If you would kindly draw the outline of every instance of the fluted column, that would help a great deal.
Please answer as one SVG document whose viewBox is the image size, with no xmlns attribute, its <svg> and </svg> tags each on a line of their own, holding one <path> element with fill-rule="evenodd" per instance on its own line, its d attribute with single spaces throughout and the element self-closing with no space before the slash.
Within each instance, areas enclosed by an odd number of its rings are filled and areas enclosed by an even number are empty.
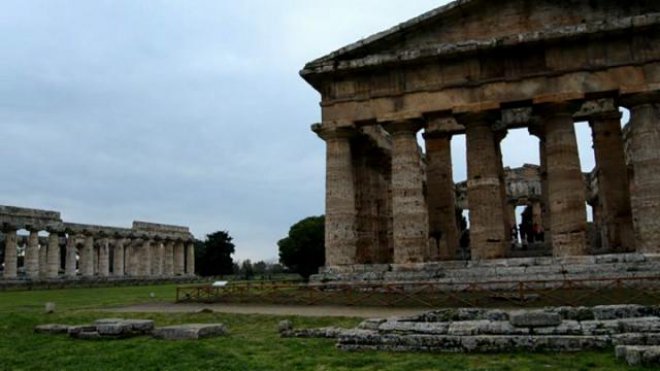
<svg viewBox="0 0 660 371">
<path fill-rule="evenodd" d="M 174 254 L 175 254 L 174 259 L 174 271 L 175 275 L 183 275 L 185 272 L 185 244 L 181 241 L 177 241 L 175 245 Z"/>
<path fill-rule="evenodd" d="M 497 143 L 488 117 L 480 115 L 461 116 L 461 122 L 465 124 L 466 132 L 468 179 L 467 185 L 470 226 L 470 242 L 471 256 L 473 260 L 504 258 L 508 241 L 504 229 L 505 213 L 503 209 L 502 194 L 498 162 L 501 163 L 496 147 Z"/>
<path fill-rule="evenodd" d="M 451 135 L 435 133 L 428 131 L 424 135 L 426 147 L 427 165 L 426 171 L 427 177 L 427 193 L 429 225 L 429 235 L 432 239 L 431 256 L 435 256 L 439 260 L 455 260 L 459 244 L 458 241 L 459 237 L 458 226 L 456 219 L 456 200 L 454 186 L 451 147 Z"/>
<path fill-rule="evenodd" d="M 195 247 L 193 242 L 190 242 L 186 244 L 186 275 L 189 276 L 194 276 L 195 274 L 195 252 L 194 247 Z"/>
<path fill-rule="evenodd" d="M 46 278 L 47 274 L 48 258 L 48 244 L 42 244 L 40 239 L 39 243 L 38 264 L 38 276 L 41 278 Z"/>
<path fill-rule="evenodd" d="M 407 120 L 386 123 L 384 127 L 392 136 L 392 199 L 393 221 L 394 263 L 400 264 L 413 263 L 421 263 L 429 259 L 429 227 L 428 210 L 424 192 L 424 179 L 421 165 L 420 152 L 416 135 L 423 125 L 422 120 Z"/>
<path fill-rule="evenodd" d="M 100 240 L 99 251 L 99 257 L 98 272 L 99 276 L 104 277 L 109 276 L 109 238 L 104 238 Z"/>
<path fill-rule="evenodd" d="M 152 249 L 151 250 L 152 241 L 148 239 L 145 239 L 142 244 L 140 256 L 141 256 L 140 265 L 140 271 L 139 276 L 151 276 Z"/>
<path fill-rule="evenodd" d="M 10 229 L 12 230 L 6 230 L 3 232 L 5 237 L 4 268 L 3 277 L 6 279 L 12 279 L 17 277 L 17 234 L 16 230 Z"/>
<path fill-rule="evenodd" d="M 94 237 L 89 234 L 85 236 L 84 244 L 81 252 L 80 263 L 80 272 L 83 277 L 94 277 Z"/>
<path fill-rule="evenodd" d="M 113 276 L 119 277 L 123 277 L 125 274 L 125 255 L 124 251 L 125 239 L 119 237 L 115 239 L 113 247 Z"/>
<path fill-rule="evenodd" d="M 37 230 L 30 230 L 26 249 L 25 254 L 25 267 L 26 275 L 30 278 L 34 279 L 39 277 L 39 239 Z"/>
<path fill-rule="evenodd" d="M 152 252 L 152 261 L 153 259 L 152 268 L 152 274 L 156 276 L 162 276 L 163 272 L 163 244 L 161 239 L 154 241 Z"/>
<path fill-rule="evenodd" d="M 174 241 L 167 240 L 164 245 L 164 275 L 169 277 L 174 275 Z"/>
<path fill-rule="evenodd" d="M 139 239 L 132 239 L 130 243 L 127 244 L 125 252 L 125 268 L 127 275 L 131 276 L 135 276 L 139 275 L 138 270 L 139 272 L 138 265 L 140 254 L 139 248 L 143 242 Z"/>
<path fill-rule="evenodd" d="M 71 278 L 75 278 L 77 275 L 76 267 L 77 263 L 76 239 L 75 235 L 71 233 L 68 233 L 66 247 L 65 271 L 65 275 Z"/>
<path fill-rule="evenodd" d="M 598 172 L 598 183 L 599 197 L 601 208 L 600 226 L 603 231 L 603 248 L 611 252 L 625 252 L 634 251 L 634 238 L 629 183 L 624 151 L 623 138 L 621 127 L 621 112 L 613 111 L 605 114 L 593 115 L 589 121 L 592 131 L 595 155 Z"/>
<path fill-rule="evenodd" d="M 582 255 L 587 254 L 586 233 L 586 211 L 585 186 L 581 169 L 575 132 L 572 107 L 568 105 L 554 105 L 540 108 L 538 112 L 544 127 L 546 148 L 548 193 L 551 229 L 551 238 L 554 257 L 560 257 Z"/>
<path fill-rule="evenodd" d="M 327 129 L 323 127 L 315 127 L 315 132 L 326 141 L 326 188 L 325 241 L 325 260 L 326 266 L 336 266 L 357 264 L 357 214 L 355 176 L 353 166 L 353 157 L 351 145 L 351 139 L 354 134 L 353 128 L 343 128 Z"/>
<path fill-rule="evenodd" d="M 634 171 L 631 190 L 631 199 L 636 246 L 637 251 L 644 253 L 660 253 L 660 103 L 660 99 L 648 97 L 637 97 L 629 106 L 631 113 L 631 161 Z"/>
<path fill-rule="evenodd" d="M 60 235 L 55 231 L 51 231 L 48 238 L 47 257 L 47 261 L 46 278 L 57 278 L 59 274 L 59 269 L 61 264 L 60 253 Z"/>
</svg>

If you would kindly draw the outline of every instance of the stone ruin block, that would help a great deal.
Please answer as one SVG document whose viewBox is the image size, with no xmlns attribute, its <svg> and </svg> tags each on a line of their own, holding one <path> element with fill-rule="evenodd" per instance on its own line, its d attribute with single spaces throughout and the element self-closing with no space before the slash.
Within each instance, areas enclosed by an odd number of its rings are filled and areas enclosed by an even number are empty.
<svg viewBox="0 0 660 371">
<path fill-rule="evenodd" d="M 44 325 L 39 325 L 34 328 L 35 333 L 50 334 L 67 334 L 70 326 L 69 325 L 57 324 L 46 324 Z"/>
<path fill-rule="evenodd" d="M 227 333 L 226 327 L 222 324 L 186 324 L 184 325 L 179 325 L 157 328 L 154 329 L 153 336 L 158 339 L 169 340 L 196 340 L 213 337 L 222 336 Z"/>
<path fill-rule="evenodd" d="M 633 346 L 623 345 L 616 347 L 615 352 L 617 358 L 625 360 L 630 366 L 639 366 L 643 365 L 645 366 L 660 365 L 660 346 Z"/>
<path fill-rule="evenodd" d="M 519 311 L 511 313 L 510 318 L 511 324 L 516 327 L 527 327 L 531 328 L 542 327 L 549 327 L 561 325 L 562 320 L 561 316 L 557 313 L 541 310 L 536 310 L 534 311 Z"/>
</svg>

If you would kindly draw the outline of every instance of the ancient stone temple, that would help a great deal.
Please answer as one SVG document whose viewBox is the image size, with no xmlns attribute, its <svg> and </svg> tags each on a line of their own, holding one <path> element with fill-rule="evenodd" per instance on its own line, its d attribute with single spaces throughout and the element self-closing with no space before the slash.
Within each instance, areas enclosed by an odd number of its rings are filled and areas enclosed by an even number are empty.
<svg viewBox="0 0 660 371">
<path fill-rule="evenodd" d="M 154 279 L 181 276 L 194 276 L 194 238 L 187 227 L 174 226 L 135 221 L 132 228 L 121 228 L 71 223 L 62 220 L 59 212 L 4 206 L 0 206 L 0 236 L 4 242 L 1 246 L 3 267 L 1 279 L 10 280 L 20 279 L 39 280 L 90 278 L 98 277 L 111 279 L 134 278 Z"/>
<path fill-rule="evenodd" d="M 597 200 L 597 218 L 602 237 L 601 253 L 617 253 L 660 254 L 660 2 L 652 0 L 551 0 L 458 0 L 306 64 L 300 75 L 321 94 L 322 122 L 312 129 L 327 143 L 326 210 L 326 266 L 335 267 L 374 264 L 407 264 L 455 260 L 460 231 L 451 152 L 452 138 L 463 134 L 467 140 L 467 178 L 465 189 L 469 212 L 471 260 L 484 261 L 509 257 L 509 229 L 516 224 L 511 211 L 513 189 L 507 189 L 500 145 L 509 130 L 525 128 L 539 141 L 540 177 L 532 200 L 552 253 L 556 260 L 588 255 L 586 200 Z M 586 121 L 591 128 L 597 168 L 594 173 L 598 194 L 589 196 L 579 158 L 574 124 Z M 621 124 L 622 108 L 631 111 L 625 146 Z M 425 149 L 419 149 L 417 136 L 422 133 Z"/>
</svg>

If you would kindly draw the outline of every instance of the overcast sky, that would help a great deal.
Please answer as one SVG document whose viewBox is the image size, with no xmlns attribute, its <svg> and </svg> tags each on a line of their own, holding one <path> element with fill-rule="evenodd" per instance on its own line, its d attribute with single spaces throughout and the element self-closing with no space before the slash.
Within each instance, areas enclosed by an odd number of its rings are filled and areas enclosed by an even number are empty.
<svg viewBox="0 0 660 371">
<path fill-rule="evenodd" d="M 237 259 L 274 260 L 277 256 L 276 241 L 286 235 L 290 225 L 302 218 L 324 213 L 325 146 L 308 128 L 320 120 L 319 95 L 297 75 L 306 62 L 448 2 L 423 0 L 335 0 L 326 2 L 303 0 L 160 0 L 1 0 L 0 5 L 0 157 L 0 204 L 61 211 L 64 221 L 129 227 L 133 219 L 190 226 L 197 239 L 217 230 L 226 230 L 235 238 Z M 505 165 L 519 166 L 527 162 L 538 163 L 538 142 L 523 131 L 515 131 L 504 142 Z M 588 126 L 578 125 L 584 169 L 593 167 Z M 454 140 L 456 181 L 465 179 L 464 139 Z"/>
</svg>

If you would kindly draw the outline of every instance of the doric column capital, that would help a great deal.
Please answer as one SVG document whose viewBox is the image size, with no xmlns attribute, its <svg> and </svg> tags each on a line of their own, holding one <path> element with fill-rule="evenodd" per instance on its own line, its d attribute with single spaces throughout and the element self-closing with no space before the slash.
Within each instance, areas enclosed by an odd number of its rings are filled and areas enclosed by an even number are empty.
<svg viewBox="0 0 660 371">
<path fill-rule="evenodd" d="M 459 124 L 465 127 L 470 126 L 491 126 L 499 120 L 501 119 L 501 110 L 488 110 L 486 111 L 480 111 L 455 113 L 454 117 Z"/>
<path fill-rule="evenodd" d="M 312 125 L 312 130 L 322 139 L 326 141 L 330 140 L 341 139 L 349 139 L 357 135 L 358 131 L 353 123 L 344 122 L 340 123 L 335 122 L 329 123 L 327 122 L 322 124 L 320 123 Z"/>
<path fill-rule="evenodd" d="M 425 126 L 424 120 L 420 119 L 401 119 L 403 120 L 388 121 L 380 122 L 384 129 L 393 136 L 404 135 L 414 135 Z"/>
<path fill-rule="evenodd" d="M 620 119 L 622 115 L 619 111 L 617 103 L 614 98 L 604 98 L 600 99 L 587 100 L 583 103 L 578 111 L 574 115 L 574 119 L 577 121 L 585 120 L 590 121 L 597 119 Z"/>
<path fill-rule="evenodd" d="M 454 134 L 457 133 L 463 132 L 465 128 L 457 122 L 456 118 L 450 113 L 444 113 L 440 114 L 435 114 L 427 116 L 426 120 L 427 120 L 424 134 L 423 135 L 424 139 L 451 139 Z"/>
<path fill-rule="evenodd" d="M 580 109 L 583 103 L 582 101 L 567 101 L 563 102 L 559 102 L 545 103 L 537 104 L 533 106 L 533 113 L 541 119 L 549 117 L 558 117 L 569 116 L 572 118 Z"/>
</svg>

